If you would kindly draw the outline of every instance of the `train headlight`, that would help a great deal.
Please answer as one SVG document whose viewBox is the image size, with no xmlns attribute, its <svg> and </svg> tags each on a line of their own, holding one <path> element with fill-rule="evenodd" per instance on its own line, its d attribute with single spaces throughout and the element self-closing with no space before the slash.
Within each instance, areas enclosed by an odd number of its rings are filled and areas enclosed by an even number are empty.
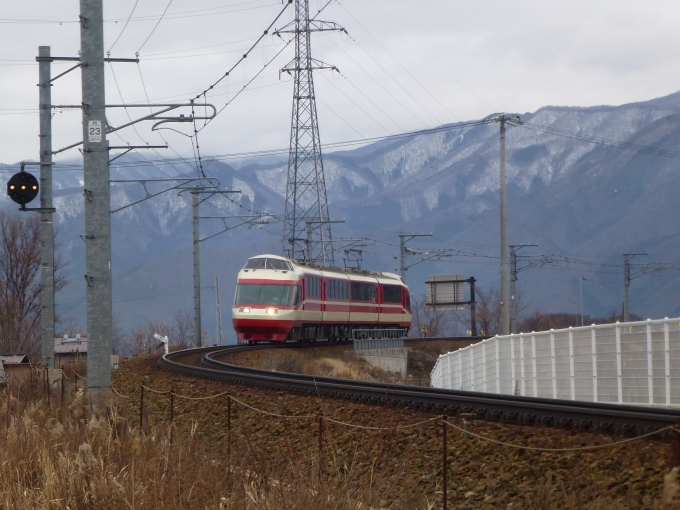
<svg viewBox="0 0 680 510">
<path fill-rule="evenodd" d="M 278 309 L 277 308 L 269 307 L 267 308 L 266 309 L 266 313 L 270 315 L 276 314 L 278 313 Z"/>
<path fill-rule="evenodd" d="M 246 313 L 250 313 L 251 309 L 250 307 L 241 307 L 240 309 L 239 307 L 239 312 Z"/>
</svg>

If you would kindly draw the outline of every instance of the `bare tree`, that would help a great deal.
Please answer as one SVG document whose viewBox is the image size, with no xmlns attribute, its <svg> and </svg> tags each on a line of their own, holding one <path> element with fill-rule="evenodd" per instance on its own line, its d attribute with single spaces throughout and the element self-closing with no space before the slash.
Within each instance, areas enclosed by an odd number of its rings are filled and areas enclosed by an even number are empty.
<svg viewBox="0 0 680 510">
<path fill-rule="evenodd" d="M 410 336 L 417 337 L 423 336 L 432 337 L 440 337 L 449 336 L 456 333 L 457 325 L 451 312 L 442 310 L 436 310 L 426 305 L 426 300 L 424 295 L 412 300 L 412 304 L 411 308 L 412 314 L 412 324 Z"/>
<path fill-rule="evenodd" d="M 173 317 L 176 328 L 176 335 L 172 342 L 173 345 L 185 347 L 190 346 L 194 332 L 194 325 L 193 318 L 185 311 L 177 309 L 173 314 Z"/>
<path fill-rule="evenodd" d="M 41 248 L 40 237 L 40 223 L 37 215 L 27 216 L 15 215 L 0 210 L 0 351 L 15 352 L 22 351 L 32 357 L 39 356 L 40 333 L 41 289 L 39 280 Z M 64 265 L 59 257 L 55 257 L 54 268 L 55 272 L 54 287 L 55 294 L 66 285 L 66 279 L 58 272 Z"/>
</svg>

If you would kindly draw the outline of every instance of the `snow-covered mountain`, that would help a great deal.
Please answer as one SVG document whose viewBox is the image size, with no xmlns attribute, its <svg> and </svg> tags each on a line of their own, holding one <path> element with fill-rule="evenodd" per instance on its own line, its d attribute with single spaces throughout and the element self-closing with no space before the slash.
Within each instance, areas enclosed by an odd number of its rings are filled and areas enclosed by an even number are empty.
<svg viewBox="0 0 680 510">
<path fill-rule="evenodd" d="M 520 117 L 533 126 L 508 126 L 507 135 L 509 243 L 538 243 L 540 247 L 522 250 L 527 254 L 554 254 L 582 261 L 569 268 L 534 268 L 520 273 L 519 285 L 528 308 L 575 313 L 579 308 L 578 275 L 584 276 L 584 310 L 593 316 L 622 308 L 621 254 L 647 251 L 649 256 L 637 260 L 662 261 L 680 267 L 678 159 L 592 143 L 535 128 L 536 124 L 588 137 L 604 138 L 674 151 L 680 141 L 680 92 L 670 96 L 634 104 L 585 108 L 548 106 Z M 460 273 L 477 277 L 482 286 L 498 285 L 499 218 L 498 124 L 458 127 L 453 123 L 450 130 L 379 142 L 361 148 L 324 154 L 324 165 L 331 217 L 347 221 L 334 227 L 335 238 L 373 238 L 378 242 L 365 248 L 364 267 L 395 270 L 399 232 L 433 232 L 433 237 L 411 241 L 411 248 L 456 248 L 467 254 L 439 263 L 422 263 L 411 268 L 406 278 L 416 294 L 422 291 L 425 274 Z M 175 309 L 192 310 L 191 206 L 187 197 L 170 192 L 113 214 L 114 311 L 125 328 L 155 318 L 169 318 Z M 206 161 L 205 174 L 218 178 L 223 186 L 243 191 L 237 195 L 216 197 L 201 205 L 201 216 L 248 215 L 253 211 L 283 214 L 287 157 L 235 162 Z M 229 310 L 236 272 L 247 257 L 264 252 L 280 252 L 281 223 L 253 228 L 243 226 L 201 243 L 204 325 L 212 338 L 215 319 L 214 276 L 219 274 L 224 325 L 229 325 Z M 58 313 L 83 319 L 84 265 L 82 170 L 55 171 L 55 203 L 61 250 L 69 260 L 70 284 L 58 298 Z M 678 269 L 634 279 L 631 289 L 631 311 L 646 317 L 677 316 L 680 312 Z M 197 173 L 187 165 L 150 164 L 129 156 L 112 169 L 112 179 L 164 178 Z M 139 183 L 112 184 L 112 208 L 121 207 L 145 196 Z M 222 230 L 220 219 L 202 219 L 203 237 Z M 149 191 L 159 190 L 168 183 L 148 183 Z M 341 265 L 344 254 L 341 250 L 335 260 Z M 12 207 L 3 196 L 2 208 Z"/>
</svg>

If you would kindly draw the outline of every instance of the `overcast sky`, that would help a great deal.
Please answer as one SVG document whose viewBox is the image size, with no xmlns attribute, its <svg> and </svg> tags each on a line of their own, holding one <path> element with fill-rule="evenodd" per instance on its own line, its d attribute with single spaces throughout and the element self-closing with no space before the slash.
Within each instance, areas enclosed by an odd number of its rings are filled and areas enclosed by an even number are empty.
<svg viewBox="0 0 680 510">
<path fill-rule="evenodd" d="M 342 75 L 323 70 L 314 74 L 322 144 L 326 143 L 410 131 L 456 121 L 479 118 L 498 111 L 527 112 L 548 104 L 584 106 L 642 101 L 680 90 L 680 2 L 669 0 L 553 0 L 472 0 L 342 0 L 332 2 L 318 19 L 334 21 L 345 27 L 350 34 L 324 33 L 313 36 L 313 56 L 338 67 Z M 107 66 L 107 103 L 146 102 L 147 96 L 151 102 L 183 102 L 210 85 L 232 66 L 284 7 L 280 0 L 171 0 L 131 0 L 104 0 L 106 50 L 112 47 L 111 56 L 132 58 L 139 50 L 141 63 Z M 34 60 L 39 45 L 50 45 L 54 56 L 75 56 L 79 50 L 78 2 L 74 0 L 5 0 L 0 9 L 0 162 L 9 163 L 38 157 L 37 66 Z M 290 78 L 279 78 L 278 69 L 294 57 L 292 44 L 198 136 L 203 155 L 287 148 L 289 139 L 292 87 Z M 239 68 L 207 97 L 219 109 L 282 48 L 282 40 L 269 35 Z M 56 113 L 53 124 L 55 149 L 79 141 L 81 116 L 79 110 Z M 53 104 L 80 104 L 80 73 L 76 71 L 54 82 Z M 163 143 L 148 121 L 110 137 L 111 143 Z M 161 151 L 166 158 L 193 154 L 189 138 L 167 130 L 164 135 L 173 149 Z M 115 125 L 128 121 L 125 111 L 111 111 L 108 120 Z M 280 27 L 294 17 L 291 5 L 274 27 Z M 309 0 L 312 13 L 326 4 L 326 0 Z M 53 64 L 53 76 L 67 69 L 70 64 Z M 57 160 L 78 158 L 77 150 L 61 154 Z M 139 109 L 128 112 L 133 117 L 149 110 Z M 124 31 L 125 24 L 136 3 L 136 8 Z"/>
</svg>

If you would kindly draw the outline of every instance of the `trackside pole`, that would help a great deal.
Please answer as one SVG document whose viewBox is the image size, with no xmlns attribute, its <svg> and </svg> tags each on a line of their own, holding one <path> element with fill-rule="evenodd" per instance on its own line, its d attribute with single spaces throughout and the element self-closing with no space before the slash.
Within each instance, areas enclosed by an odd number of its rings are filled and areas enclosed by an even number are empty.
<svg viewBox="0 0 680 510">
<path fill-rule="evenodd" d="M 53 208 L 52 191 L 52 157 L 51 96 L 51 51 L 49 46 L 39 46 L 39 105 L 40 139 L 40 206 L 42 210 L 40 214 L 41 260 L 41 311 L 42 363 L 49 368 L 54 368 L 54 256 L 54 239 L 53 216 L 49 209 Z"/>
<path fill-rule="evenodd" d="M 112 351 L 111 334 L 112 330 L 111 242 L 109 151 L 106 135 L 104 50 L 103 15 L 103 0 L 80 0 L 80 12 L 82 105 L 85 229 L 84 239 L 86 252 L 85 277 L 87 305 L 88 353 L 87 359 L 88 371 L 87 385 L 96 394 L 111 387 L 111 373 L 110 358 Z"/>
<path fill-rule="evenodd" d="M 231 400 L 230 393 L 227 393 L 227 456 L 228 462 L 230 465 L 230 460 L 231 446 L 230 448 L 231 440 Z"/>
<path fill-rule="evenodd" d="M 172 389 L 171 388 L 170 395 L 170 445 L 174 444 L 173 443 L 174 415 L 174 394 Z"/>
<path fill-rule="evenodd" d="M 143 421 L 144 407 L 144 387 L 141 383 L 140 386 L 141 391 L 140 398 L 140 414 L 139 425 L 140 433 L 142 430 Z"/>
<path fill-rule="evenodd" d="M 676 419 L 675 426 L 671 429 L 670 436 L 670 444 L 669 467 L 669 471 L 676 467 L 680 467 L 680 419 Z"/>
<path fill-rule="evenodd" d="M 442 416 L 443 445 L 442 455 L 442 459 L 443 463 L 442 468 L 443 494 L 443 510 L 447 510 L 447 463 L 448 465 L 447 456 L 447 427 L 446 416 Z"/>
</svg>

